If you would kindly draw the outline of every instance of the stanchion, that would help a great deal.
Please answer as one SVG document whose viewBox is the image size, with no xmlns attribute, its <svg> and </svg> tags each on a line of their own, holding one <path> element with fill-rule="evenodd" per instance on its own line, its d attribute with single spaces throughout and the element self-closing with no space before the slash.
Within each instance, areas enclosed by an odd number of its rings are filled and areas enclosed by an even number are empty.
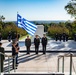
<svg viewBox="0 0 76 75">
<path fill-rule="evenodd" d="M 0 53 L 0 75 L 1 75 L 1 51 Z"/>
<path fill-rule="evenodd" d="M 10 60 L 8 56 L 8 71 L 9 69 L 8 73 L 10 74 Z"/>
<path fill-rule="evenodd" d="M 58 68 L 57 69 L 59 73 L 59 56 L 58 58 Z"/>
<path fill-rule="evenodd" d="M 64 73 L 64 55 L 62 58 L 62 73 Z"/>
<path fill-rule="evenodd" d="M 16 56 L 14 56 L 14 72 L 16 72 Z"/>
<path fill-rule="evenodd" d="M 68 75 L 72 75 L 72 54 L 70 54 L 70 74 Z"/>
</svg>

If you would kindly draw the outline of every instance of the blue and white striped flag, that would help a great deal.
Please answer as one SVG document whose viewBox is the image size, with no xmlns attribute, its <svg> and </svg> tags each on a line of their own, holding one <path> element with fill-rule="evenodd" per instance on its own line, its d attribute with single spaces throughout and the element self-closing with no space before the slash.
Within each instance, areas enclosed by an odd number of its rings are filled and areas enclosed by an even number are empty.
<svg viewBox="0 0 76 75">
<path fill-rule="evenodd" d="M 22 28 L 28 32 L 29 34 L 33 36 L 35 34 L 37 27 L 38 26 L 34 24 L 23 18 L 21 18 L 23 17 L 18 14 L 17 15 L 17 23 L 18 27 Z"/>
</svg>

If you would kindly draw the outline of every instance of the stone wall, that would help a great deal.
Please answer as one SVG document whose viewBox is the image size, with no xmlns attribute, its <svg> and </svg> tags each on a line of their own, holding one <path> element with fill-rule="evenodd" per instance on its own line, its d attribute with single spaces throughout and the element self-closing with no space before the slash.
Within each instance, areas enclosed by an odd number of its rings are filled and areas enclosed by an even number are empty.
<svg viewBox="0 0 76 75">
<path fill-rule="evenodd" d="M 34 36 L 32 36 L 32 42 L 34 40 L 35 36 L 36 35 L 40 35 L 38 36 L 42 37 L 44 33 L 44 26 L 42 25 L 37 25 L 37 27 L 38 27 Z"/>
</svg>

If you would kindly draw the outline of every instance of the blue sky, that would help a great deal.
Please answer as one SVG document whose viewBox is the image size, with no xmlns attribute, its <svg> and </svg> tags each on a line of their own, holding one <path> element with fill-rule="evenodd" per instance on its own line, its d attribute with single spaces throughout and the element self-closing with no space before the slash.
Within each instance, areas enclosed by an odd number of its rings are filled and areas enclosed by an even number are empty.
<svg viewBox="0 0 76 75">
<path fill-rule="evenodd" d="M 0 0 L 0 15 L 6 16 L 5 17 L 6 19 L 4 20 L 9 21 L 14 21 L 12 20 L 16 21 L 17 17 L 17 10 L 19 14 L 23 17 L 28 20 L 71 20 L 71 16 L 67 14 L 67 13 L 64 8 L 65 4 L 66 6 L 67 4 L 70 0 Z"/>
</svg>

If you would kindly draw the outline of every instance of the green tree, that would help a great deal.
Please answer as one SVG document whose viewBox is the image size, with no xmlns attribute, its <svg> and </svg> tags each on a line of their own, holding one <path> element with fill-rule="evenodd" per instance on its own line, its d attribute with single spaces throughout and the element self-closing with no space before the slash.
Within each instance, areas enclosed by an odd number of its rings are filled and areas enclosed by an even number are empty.
<svg viewBox="0 0 76 75">
<path fill-rule="evenodd" d="M 48 28 L 48 35 L 54 38 L 56 33 L 59 34 L 60 34 L 64 33 L 69 34 L 69 30 L 64 26 L 62 27 L 58 25 L 54 25 Z"/>
<path fill-rule="evenodd" d="M 6 20 L 5 19 L 5 18 L 2 14 L 0 17 L 0 21 Z"/>
<path fill-rule="evenodd" d="M 76 0 L 71 0 L 65 7 L 65 9 L 68 13 L 69 14 L 76 19 Z"/>
</svg>

